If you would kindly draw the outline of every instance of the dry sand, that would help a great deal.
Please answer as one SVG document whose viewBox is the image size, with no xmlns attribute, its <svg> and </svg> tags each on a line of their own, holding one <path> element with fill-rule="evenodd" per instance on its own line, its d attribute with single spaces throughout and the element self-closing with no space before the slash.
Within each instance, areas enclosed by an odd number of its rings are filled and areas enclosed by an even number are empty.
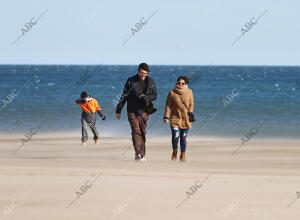
<svg viewBox="0 0 300 220">
<path fill-rule="evenodd" d="M 244 145 L 237 154 L 233 155 L 241 140 L 202 139 L 188 138 L 187 162 L 183 163 L 178 161 L 174 162 L 170 160 L 171 153 L 170 138 L 147 138 L 147 162 L 135 162 L 133 149 L 130 138 L 102 138 L 100 145 L 95 146 L 91 139 L 86 147 L 80 146 L 80 137 L 66 137 L 39 135 L 26 143 L 14 156 L 10 155 L 21 143 L 15 138 L 2 137 L 0 143 L 0 219 L 17 220 L 50 220 L 59 219 L 63 220 L 102 219 L 205 219 L 234 219 L 238 220 L 283 219 L 299 219 L 300 213 L 300 200 L 295 192 L 300 192 L 300 148 L 299 141 L 265 141 L 252 140 Z"/>
</svg>

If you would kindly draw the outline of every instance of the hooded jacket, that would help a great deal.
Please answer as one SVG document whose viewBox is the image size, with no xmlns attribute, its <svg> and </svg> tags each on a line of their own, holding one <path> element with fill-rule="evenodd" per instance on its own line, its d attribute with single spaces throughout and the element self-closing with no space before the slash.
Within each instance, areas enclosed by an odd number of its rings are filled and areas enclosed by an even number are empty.
<svg viewBox="0 0 300 220">
<path fill-rule="evenodd" d="M 97 100 L 93 98 L 87 97 L 89 98 L 84 98 L 76 99 L 76 103 L 81 106 L 82 110 L 82 118 L 86 119 L 87 122 L 90 123 L 96 122 L 96 112 L 99 114 L 102 119 L 105 117 L 102 112 Z"/>
</svg>

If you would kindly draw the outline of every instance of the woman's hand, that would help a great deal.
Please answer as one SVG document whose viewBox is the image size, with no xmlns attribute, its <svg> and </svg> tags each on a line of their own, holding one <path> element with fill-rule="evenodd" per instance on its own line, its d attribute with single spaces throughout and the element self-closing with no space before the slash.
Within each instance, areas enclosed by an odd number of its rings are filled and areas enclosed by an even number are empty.
<svg viewBox="0 0 300 220">
<path fill-rule="evenodd" d="M 164 123 L 169 123 L 169 120 L 168 119 L 164 119 Z"/>
</svg>

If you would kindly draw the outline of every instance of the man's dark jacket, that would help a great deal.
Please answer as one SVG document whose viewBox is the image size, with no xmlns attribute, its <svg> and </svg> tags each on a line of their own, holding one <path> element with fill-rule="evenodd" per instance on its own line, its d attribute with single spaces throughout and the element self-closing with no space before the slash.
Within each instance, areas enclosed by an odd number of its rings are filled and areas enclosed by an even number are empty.
<svg viewBox="0 0 300 220">
<path fill-rule="evenodd" d="M 145 113 L 146 106 L 156 99 L 157 97 L 157 92 L 155 84 L 152 78 L 151 78 L 147 76 L 144 81 L 145 83 L 145 88 L 144 92 L 143 89 L 141 85 L 141 81 L 138 75 L 138 74 L 129 78 L 128 78 L 123 89 L 123 92 L 120 98 L 119 102 L 117 106 L 116 113 L 120 114 L 122 109 L 126 102 L 127 102 L 127 112 L 129 113 L 133 112 L 141 116 L 144 111 Z M 146 95 L 141 98 L 139 98 L 141 94 L 142 94 Z"/>
</svg>

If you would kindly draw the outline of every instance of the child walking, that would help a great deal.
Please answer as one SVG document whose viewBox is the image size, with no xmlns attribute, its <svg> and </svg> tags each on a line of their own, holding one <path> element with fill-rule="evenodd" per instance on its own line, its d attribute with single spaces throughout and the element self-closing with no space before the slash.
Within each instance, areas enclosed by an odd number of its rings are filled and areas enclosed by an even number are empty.
<svg viewBox="0 0 300 220">
<path fill-rule="evenodd" d="M 81 119 L 82 127 L 82 145 L 85 146 L 88 139 L 87 126 L 89 126 L 92 131 L 94 135 L 94 138 L 95 144 L 99 144 L 99 134 L 96 128 L 96 111 L 102 119 L 103 120 L 107 119 L 101 110 L 97 100 L 93 98 L 84 91 L 80 94 L 80 99 L 76 99 L 76 103 L 81 106 L 82 110 L 82 115 Z"/>
</svg>

